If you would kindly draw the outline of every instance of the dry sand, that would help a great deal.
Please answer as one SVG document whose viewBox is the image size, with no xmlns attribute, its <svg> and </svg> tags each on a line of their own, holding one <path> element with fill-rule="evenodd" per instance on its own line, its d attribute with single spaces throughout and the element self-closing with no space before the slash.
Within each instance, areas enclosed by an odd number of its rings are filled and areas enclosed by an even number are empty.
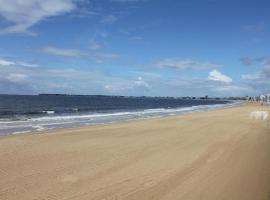
<svg viewBox="0 0 270 200">
<path fill-rule="evenodd" d="M 98 126 L 54 130 L 39 134 L 31 134 L 0 137 L 0 200 L 62 200 L 121 199 L 142 200 L 146 199 L 195 200 L 270 200 L 270 125 L 269 120 L 265 121 L 250 119 L 248 114 L 255 110 L 269 110 L 269 108 L 256 105 L 245 105 L 232 108 L 184 115 Z"/>
</svg>

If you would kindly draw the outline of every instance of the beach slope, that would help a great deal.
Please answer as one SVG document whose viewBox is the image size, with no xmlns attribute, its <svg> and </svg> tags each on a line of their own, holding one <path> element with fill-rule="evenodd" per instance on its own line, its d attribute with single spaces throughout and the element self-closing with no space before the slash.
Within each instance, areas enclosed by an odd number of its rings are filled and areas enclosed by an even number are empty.
<svg viewBox="0 0 270 200">
<path fill-rule="evenodd" d="M 117 199 L 140 200 L 148 199 L 189 200 L 265 200 L 270 199 L 270 120 L 250 119 L 251 111 L 260 110 L 269 111 L 269 107 L 249 104 L 240 106 L 211 111 L 168 117 L 86 127 L 54 130 L 38 134 L 37 133 L 21 135 L 6 136 L 0 137 L 0 199 L 7 200 L 36 200 L 40 199 L 53 200 L 88 200 Z"/>
</svg>

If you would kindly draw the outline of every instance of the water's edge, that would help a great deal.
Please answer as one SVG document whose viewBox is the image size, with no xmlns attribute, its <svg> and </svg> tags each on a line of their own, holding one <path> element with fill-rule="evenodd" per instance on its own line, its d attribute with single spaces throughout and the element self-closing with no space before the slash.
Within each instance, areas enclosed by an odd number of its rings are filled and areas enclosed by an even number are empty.
<svg viewBox="0 0 270 200">
<path fill-rule="evenodd" d="M 0 136 L 19 134 L 40 133 L 50 130 L 66 128 L 71 128 L 88 126 L 95 125 L 102 125 L 123 122 L 140 120 L 152 118 L 158 118 L 162 117 L 171 116 L 181 115 L 189 113 L 201 112 L 231 107 L 236 106 L 243 103 L 238 101 L 236 102 L 232 102 L 225 104 L 203 105 L 187 107 L 183 107 L 171 109 L 166 109 L 162 108 L 158 109 L 148 109 L 137 111 L 126 112 L 110 113 L 102 114 L 102 113 L 86 115 L 67 115 L 63 116 L 43 117 L 33 118 L 22 121 L 13 122 L 9 121 L 5 122 L 1 121 L 0 124 Z"/>
</svg>

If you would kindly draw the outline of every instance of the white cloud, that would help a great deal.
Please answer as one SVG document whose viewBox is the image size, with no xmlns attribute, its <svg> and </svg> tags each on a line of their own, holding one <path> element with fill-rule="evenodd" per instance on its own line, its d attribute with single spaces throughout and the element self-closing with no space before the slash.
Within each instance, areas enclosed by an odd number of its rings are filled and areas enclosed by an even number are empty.
<svg viewBox="0 0 270 200">
<path fill-rule="evenodd" d="M 0 15 L 8 21 L 14 24 L 1 30 L 2 33 L 32 33 L 29 30 L 32 26 L 49 17 L 60 15 L 73 11 L 76 7 L 76 0 L 0 0 Z"/>
<path fill-rule="evenodd" d="M 243 95 L 243 96 L 254 92 L 252 88 L 246 85 L 239 84 L 235 85 L 228 84 L 224 85 L 224 84 L 222 85 L 217 85 L 211 88 L 211 91 L 222 96 L 239 96 Z"/>
<path fill-rule="evenodd" d="M 35 68 L 40 67 L 38 64 L 34 63 L 20 62 L 17 63 L 17 64 L 24 67 Z"/>
<path fill-rule="evenodd" d="M 246 74 L 242 75 L 242 79 L 244 80 L 259 81 L 265 81 L 269 80 L 270 74 L 270 58 L 268 57 L 261 57 L 252 60 L 252 63 L 260 65 L 262 65 L 262 69 L 261 69 L 254 73 L 250 74 Z"/>
<path fill-rule="evenodd" d="M 250 89 L 250 88 L 242 86 L 234 85 L 221 85 L 223 86 L 218 86 L 213 88 L 213 90 L 221 92 L 232 92 L 237 94 L 237 92 L 242 91 L 249 91 Z"/>
<path fill-rule="evenodd" d="M 18 58 L 14 58 L 10 59 L 9 60 L 0 58 L 0 68 L 1 66 L 4 67 L 8 67 L 17 65 L 18 66 L 30 68 L 35 68 L 39 67 L 39 65 L 35 63 L 31 62 L 19 61 Z"/>
<path fill-rule="evenodd" d="M 43 47 L 36 49 L 39 51 L 44 52 L 48 54 L 61 56 L 72 57 L 76 57 L 85 56 L 86 54 L 80 50 L 76 49 L 59 48 L 58 47 L 50 46 L 45 46 L 47 47 Z"/>
<path fill-rule="evenodd" d="M 110 1 L 123 3 L 132 2 L 136 2 L 147 1 L 145 0 L 112 0 Z"/>
<path fill-rule="evenodd" d="M 138 77 L 136 81 L 134 82 L 136 86 L 147 88 L 150 88 L 150 85 L 146 82 L 144 81 L 142 77 Z"/>
<path fill-rule="evenodd" d="M 112 60 L 117 58 L 120 56 L 117 54 L 104 52 L 92 51 L 85 51 L 78 49 L 60 48 L 52 46 L 48 46 L 46 47 L 42 47 L 34 49 L 34 50 L 52 55 L 59 56 L 70 57 L 74 57 L 87 59 L 94 60 L 94 61 L 99 63 L 104 62 L 108 60 Z"/>
<path fill-rule="evenodd" d="M 113 15 L 108 15 L 104 17 L 100 22 L 104 24 L 112 24 L 117 21 L 117 17 Z"/>
<path fill-rule="evenodd" d="M 236 95 L 246 95 L 249 91 L 239 88 L 242 86 L 237 83 L 234 85 L 216 81 L 214 82 L 198 78 L 174 77 L 166 78 L 161 75 L 144 72 L 138 72 L 129 74 L 129 76 L 107 74 L 97 70 L 73 68 L 66 69 L 58 68 L 34 67 L 24 67 L 17 64 L 2 68 L 0 72 L 0 93 L 26 94 L 49 93 L 85 94 L 99 94 L 122 95 L 132 95 L 171 96 L 202 96 L 206 95 L 213 96 L 225 96 L 232 93 Z"/>
<path fill-rule="evenodd" d="M 104 90 L 109 93 L 112 94 L 118 94 L 122 92 L 127 90 L 131 90 L 133 89 L 131 84 L 128 82 L 125 83 L 127 84 L 122 84 L 119 82 L 115 82 L 117 83 L 110 83 L 104 86 Z"/>
<path fill-rule="evenodd" d="M 265 77 L 269 78 L 270 76 L 270 64 L 266 65 L 262 71 L 265 76 Z"/>
<path fill-rule="evenodd" d="M 140 94 L 141 92 L 141 95 L 147 93 L 151 87 L 146 81 L 144 81 L 142 77 L 136 77 L 138 78 L 134 81 L 127 78 L 114 78 L 114 81 L 109 83 L 104 86 L 105 91 L 111 93 L 111 94 L 116 93 L 123 93 L 132 92 Z"/>
<path fill-rule="evenodd" d="M 233 80 L 229 77 L 223 74 L 217 70 L 213 70 L 209 72 L 209 74 L 208 79 L 211 80 L 222 82 L 227 83 L 231 83 L 232 81 Z"/>
<path fill-rule="evenodd" d="M 144 71 L 130 71 L 121 75 L 116 75 L 108 74 L 98 70 L 94 70 L 90 66 L 88 69 L 72 68 L 48 68 L 44 66 L 36 67 L 27 67 L 20 65 L 20 62 L 15 60 L 15 64 L 8 67 L 2 67 L 0 71 L 0 93 L 25 94 L 50 93 L 84 94 L 99 94 L 122 95 L 140 95 L 163 96 L 203 96 L 207 95 L 212 96 L 243 95 L 249 94 L 254 91 L 258 93 L 258 89 L 254 89 L 255 87 L 235 82 L 232 84 L 224 84 L 224 82 L 207 80 L 204 78 L 195 78 L 174 76 L 167 78 L 160 74 Z M 262 83 L 258 88 L 268 88 L 269 84 Z"/>
<path fill-rule="evenodd" d="M 9 74 L 7 77 L 8 80 L 12 82 L 20 82 L 25 80 L 29 77 L 28 76 L 24 74 L 12 73 L 14 74 Z"/>
<path fill-rule="evenodd" d="M 98 50 L 99 50 L 103 48 L 103 45 L 100 43 L 96 41 L 92 40 L 91 42 L 90 40 L 89 49 L 91 50 L 95 50 L 93 51 Z"/>
<path fill-rule="evenodd" d="M 264 93 L 269 93 L 270 83 L 270 57 L 268 56 L 262 56 L 264 57 L 253 58 L 253 63 L 254 65 L 258 65 L 262 68 L 255 72 L 244 74 L 241 76 L 243 81 L 245 82 L 245 86 L 246 85 L 253 89 L 253 90 L 252 94 L 256 95 Z"/>
<path fill-rule="evenodd" d="M 199 61 L 190 59 L 179 60 L 171 59 L 166 59 L 162 60 L 155 64 L 159 67 L 164 68 L 187 69 L 204 69 L 220 67 L 222 66 L 219 64 L 212 63 L 203 61 Z"/>
<path fill-rule="evenodd" d="M 10 66 L 16 64 L 12 61 L 11 61 L 3 59 L 0 58 L 0 66 Z"/>
<path fill-rule="evenodd" d="M 244 80 L 257 80 L 262 78 L 263 76 L 264 75 L 260 72 L 255 72 L 257 73 L 249 74 L 245 74 L 240 77 Z"/>
<path fill-rule="evenodd" d="M 101 62 L 105 62 L 106 60 L 110 60 L 118 58 L 120 56 L 117 54 L 111 53 L 97 52 L 98 53 L 94 53 L 88 56 L 91 57 L 94 59 L 96 60 L 94 61 L 101 63 Z"/>
</svg>

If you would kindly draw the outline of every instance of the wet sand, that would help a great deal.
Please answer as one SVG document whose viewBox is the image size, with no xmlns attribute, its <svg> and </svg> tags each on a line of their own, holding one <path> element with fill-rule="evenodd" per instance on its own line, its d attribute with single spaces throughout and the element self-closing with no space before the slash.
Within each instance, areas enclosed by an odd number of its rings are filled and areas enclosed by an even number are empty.
<svg viewBox="0 0 270 200">
<path fill-rule="evenodd" d="M 264 121 L 260 120 L 250 119 L 250 112 L 257 110 L 265 110 L 270 111 L 270 107 L 249 104 L 240 106 L 212 111 L 153 119 L 116 123 L 116 124 L 54 130 L 38 133 L 0 137 L 0 199 L 7 200 L 89 200 L 117 199 L 140 200 L 148 199 L 189 200 L 270 200 L 270 119 Z"/>
</svg>

